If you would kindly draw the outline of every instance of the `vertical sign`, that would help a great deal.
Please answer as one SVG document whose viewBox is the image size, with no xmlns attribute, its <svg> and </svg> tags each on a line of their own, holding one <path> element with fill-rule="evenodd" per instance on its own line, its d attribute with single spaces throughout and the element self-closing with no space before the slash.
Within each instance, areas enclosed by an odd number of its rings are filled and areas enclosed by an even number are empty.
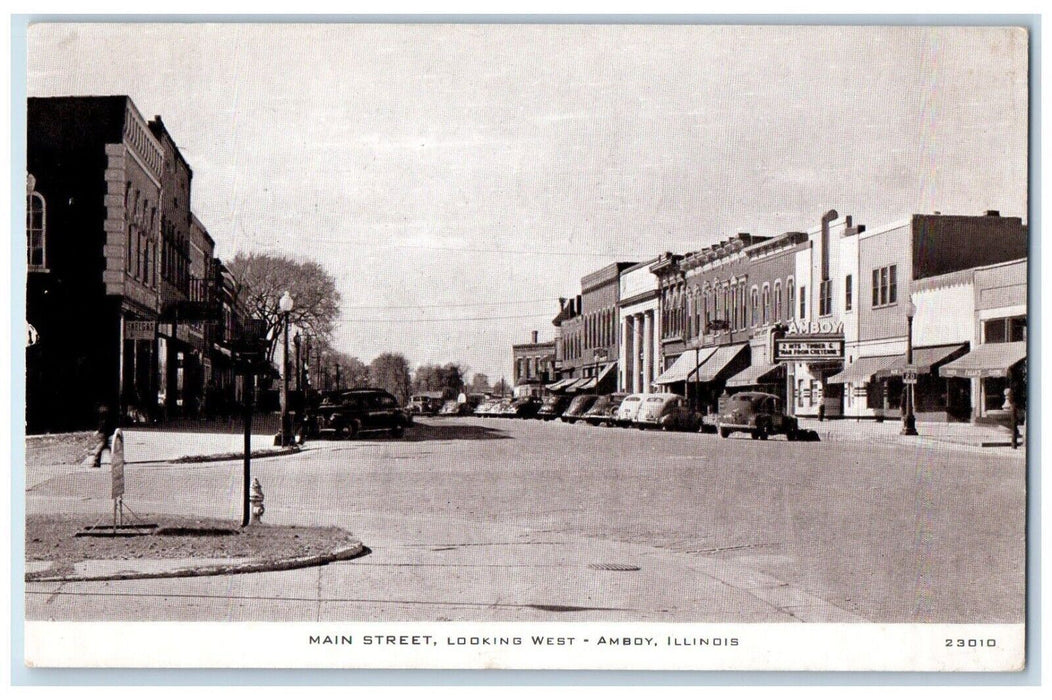
<svg viewBox="0 0 1052 700">
<path fill-rule="evenodd" d="M 113 437 L 111 453 L 111 467 L 112 487 L 111 498 L 116 499 L 121 498 L 125 492 L 124 473 L 124 463 L 125 465 L 123 434 L 121 430 L 117 429 Z"/>
</svg>

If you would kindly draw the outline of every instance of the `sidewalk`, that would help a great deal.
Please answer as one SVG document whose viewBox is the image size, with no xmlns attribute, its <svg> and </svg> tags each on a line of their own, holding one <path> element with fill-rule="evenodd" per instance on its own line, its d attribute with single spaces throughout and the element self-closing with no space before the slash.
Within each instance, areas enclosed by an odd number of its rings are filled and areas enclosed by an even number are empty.
<svg viewBox="0 0 1052 700">
<path fill-rule="evenodd" d="M 879 422 L 871 419 L 857 420 L 848 418 L 821 421 L 811 418 L 800 418 L 801 428 L 815 430 L 823 441 L 893 441 L 905 444 L 930 441 L 988 449 L 992 452 L 1002 452 L 1004 447 L 1011 453 L 1011 436 L 1008 428 L 996 425 L 937 422 L 920 422 L 916 424 L 918 436 L 901 436 L 902 422 L 896 419 Z M 1021 426 L 1019 448 L 1016 452 L 1025 453 L 1025 426 Z"/>
</svg>

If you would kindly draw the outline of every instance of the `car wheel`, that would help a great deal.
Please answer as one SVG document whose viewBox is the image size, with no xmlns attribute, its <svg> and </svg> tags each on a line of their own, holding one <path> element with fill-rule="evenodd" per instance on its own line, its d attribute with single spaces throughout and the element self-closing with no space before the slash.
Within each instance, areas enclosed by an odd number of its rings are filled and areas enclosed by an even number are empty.
<svg viewBox="0 0 1052 700">
<path fill-rule="evenodd" d="M 719 433 L 722 439 L 723 438 L 728 438 L 730 434 L 730 430 L 729 429 L 720 427 L 719 429 Z"/>
<path fill-rule="evenodd" d="M 356 437 L 359 433 L 360 427 L 357 421 L 353 421 L 348 425 L 347 425 L 343 433 L 343 436 L 348 439 L 352 439 Z"/>
<path fill-rule="evenodd" d="M 391 428 L 391 436 L 397 438 L 401 438 L 404 434 L 405 430 L 405 426 L 401 424 L 397 424 Z"/>
<path fill-rule="evenodd" d="M 758 426 L 757 431 L 757 435 L 760 440 L 766 441 L 768 438 L 768 431 L 766 423 L 763 423 Z"/>
<path fill-rule="evenodd" d="M 760 435 L 760 431 L 757 427 L 757 429 L 753 429 L 750 434 L 752 440 L 758 440 Z"/>
</svg>

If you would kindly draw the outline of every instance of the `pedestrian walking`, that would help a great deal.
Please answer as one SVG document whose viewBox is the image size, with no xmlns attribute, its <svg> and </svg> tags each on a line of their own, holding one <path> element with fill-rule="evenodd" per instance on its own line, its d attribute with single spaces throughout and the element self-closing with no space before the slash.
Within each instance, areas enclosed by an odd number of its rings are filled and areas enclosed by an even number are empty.
<svg viewBox="0 0 1052 700">
<path fill-rule="evenodd" d="M 88 457 L 91 468 L 100 468 L 104 450 L 111 449 L 111 437 L 116 429 L 116 418 L 107 404 L 101 402 L 97 408 L 97 430 L 95 435 L 96 443 Z"/>
</svg>

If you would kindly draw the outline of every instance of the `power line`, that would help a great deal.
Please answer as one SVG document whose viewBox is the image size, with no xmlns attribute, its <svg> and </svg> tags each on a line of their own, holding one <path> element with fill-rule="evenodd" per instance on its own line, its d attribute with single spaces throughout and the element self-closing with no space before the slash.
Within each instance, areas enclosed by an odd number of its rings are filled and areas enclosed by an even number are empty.
<svg viewBox="0 0 1052 700">
<path fill-rule="evenodd" d="M 503 316 L 475 317 L 429 318 L 415 319 L 411 318 L 395 319 L 367 319 L 345 318 L 339 320 L 338 323 L 407 323 L 440 322 L 479 321 L 535 318 L 546 318 L 555 316 L 551 313 L 536 314 Z"/>
<path fill-rule="evenodd" d="M 457 304 L 403 305 L 405 306 L 393 305 L 389 306 L 385 305 L 367 306 L 345 306 L 342 308 L 353 310 L 364 309 L 412 309 L 435 308 L 456 308 L 480 306 L 500 306 L 521 305 L 537 303 L 551 303 L 556 300 L 551 297 L 548 298 L 518 301 L 504 301 Z"/>
<path fill-rule="evenodd" d="M 414 250 L 426 250 L 452 252 L 477 253 L 491 253 L 517 255 L 561 256 L 578 257 L 604 257 L 616 259 L 633 258 L 641 260 L 648 260 L 653 257 L 654 253 L 642 254 L 611 252 L 596 252 L 553 250 L 532 250 L 488 248 L 432 246 L 381 243 L 334 239 L 323 239 L 335 243 L 344 243 L 362 247 Z"/>
</svg>

